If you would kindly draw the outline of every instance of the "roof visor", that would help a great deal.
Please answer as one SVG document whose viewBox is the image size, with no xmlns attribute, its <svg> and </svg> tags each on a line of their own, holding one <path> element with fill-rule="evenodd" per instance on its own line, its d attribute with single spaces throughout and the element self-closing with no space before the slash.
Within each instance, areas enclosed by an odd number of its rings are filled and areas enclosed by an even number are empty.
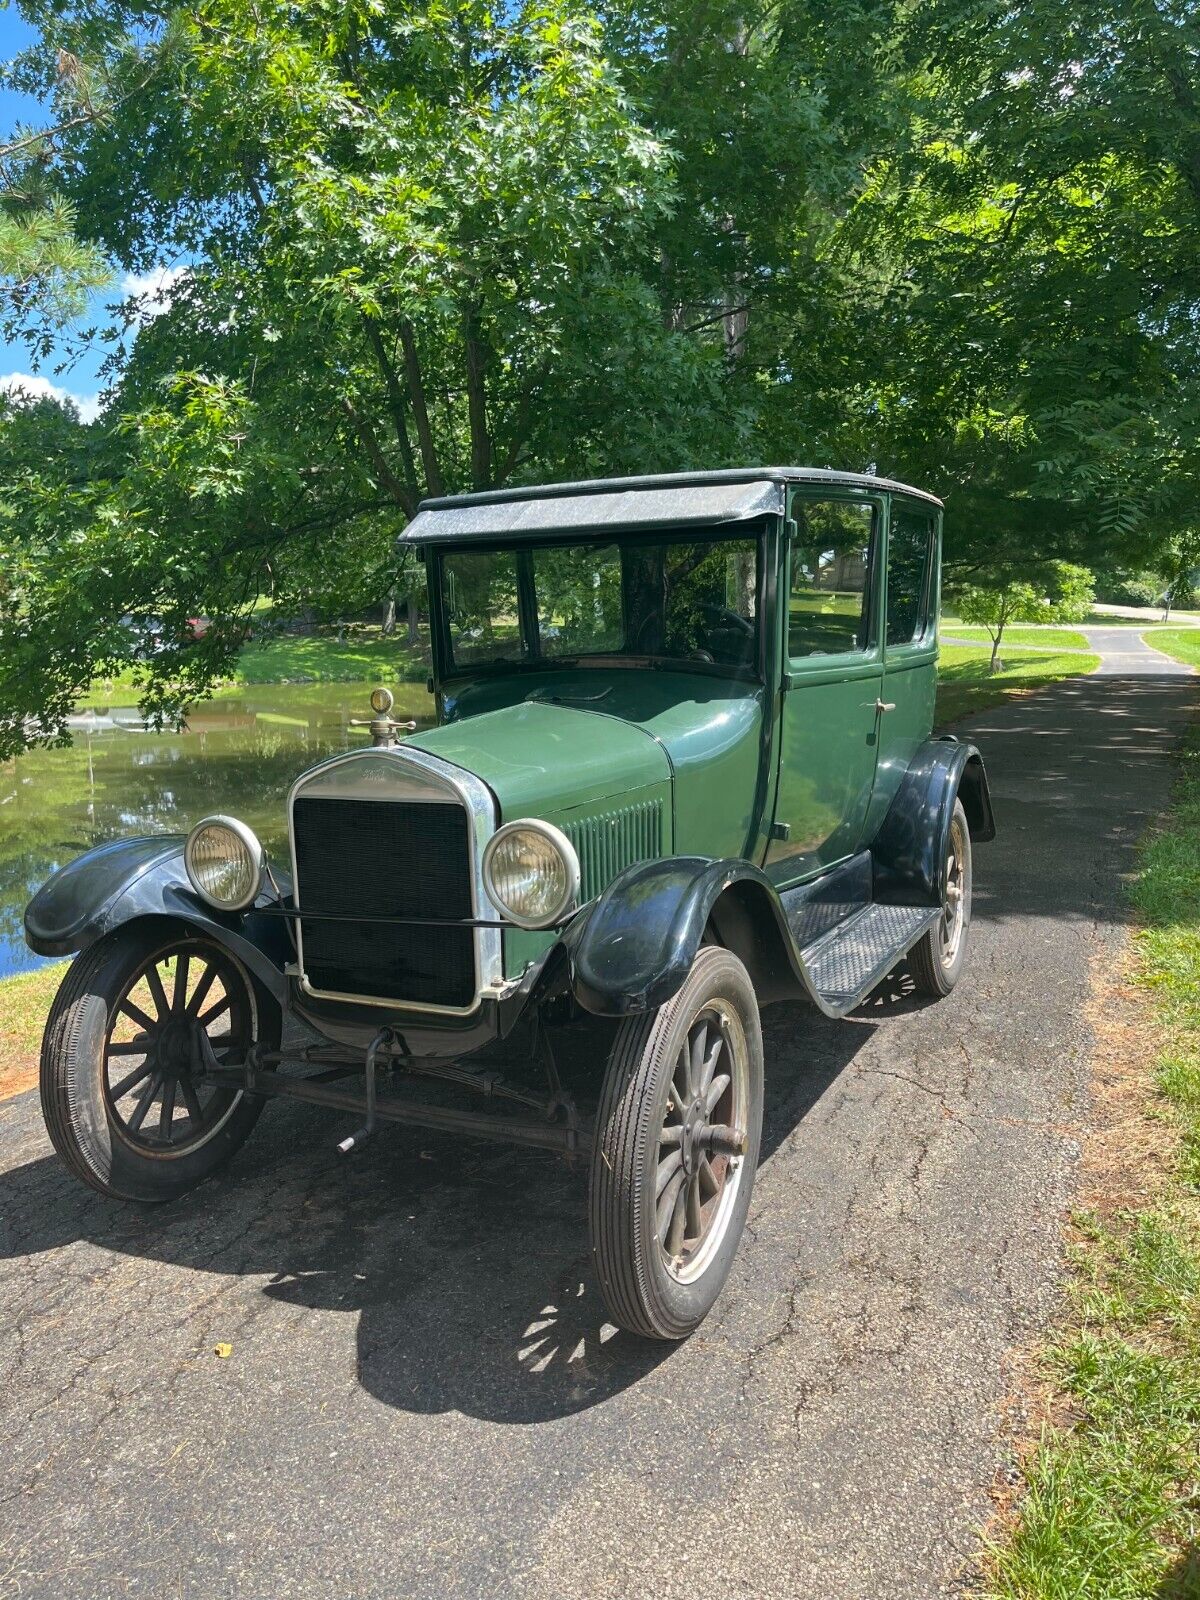
<svg viewBox="0 0 1200 1600">
<path fill-rule="evenodd" d="M 701 526 L 748 521 L 763 515 L 783 515 L 785 487 L 781 482 L 760 480 L 734 483 L 695 483 L 670 486 L 453 504 L 421 510 L 399 538 L 402 544 L 469 541 L 499 537 L 615 530 L 646 530 L 658 527 Z"/>
</svg>

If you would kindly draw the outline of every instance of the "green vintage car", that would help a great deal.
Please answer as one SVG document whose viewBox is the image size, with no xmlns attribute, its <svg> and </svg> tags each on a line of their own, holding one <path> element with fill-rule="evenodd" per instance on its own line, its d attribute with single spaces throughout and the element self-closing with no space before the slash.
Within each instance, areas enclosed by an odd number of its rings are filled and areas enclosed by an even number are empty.
<svg viewBox="0 0 1200 1600">
<path fill-rule="evenodd" d="M 268 1097 L 294 1096 L 358 1118 L 340 1147 L 354 1150 L 382 1119 L 590 1156 L 590 1236 L 598 1280 L 614 1321 L 646 1337 L 681 1339 L 705 1317 L 728 1275 L 750 1202 L 763 1117 L 761 1005 L 798 1000 L 833 1018 L 849 1013 L 902 961 L 922 994 L 947 995 L 963 970 L 971 912 L 972 844 L 995 834 L 981 756 L 953 736 L 933 737 L 942 507 L 930 494 L 876 477 L 787 467 L 555 485 L 427 501 L 402 538 L 424 556 L 428 577 L 437 726 L 402 738 L 385 689 L 372 696 L 371 744 L 305 771 L 286 797 L 291 860 L 269 863 L 250 828 L 226 815 L 200 820 L 187 837 L 134 838 L 95 849 L 55 874 L 26 910 L 27 941 L 41 954 L 78 952 L 48 1019 L 42 1063 L 42 1101 L 53 1142 L 71 1170 L 103 1193 L 140 1201 L 167 1200 L 206 1179 L 243 1143 Z"/>
</svg>

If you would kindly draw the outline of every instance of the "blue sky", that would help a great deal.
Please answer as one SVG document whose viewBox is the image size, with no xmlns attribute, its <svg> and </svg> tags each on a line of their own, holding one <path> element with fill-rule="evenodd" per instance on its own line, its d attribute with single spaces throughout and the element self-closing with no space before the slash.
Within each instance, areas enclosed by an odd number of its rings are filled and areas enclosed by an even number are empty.
<svg viewBox="0 0 1200 1600">
<path fill-rule="evenodd" d="M 100 384 L 98 370 L 107 348 L 96 344 L 80 353 L 72 349 L 69 368 L 61 373 L 55 370 L 69 354 L 65 343 L 56 355 L 36 369 L 29 350 L 23 343 L 0 343 L 0 388 L 20 388 L 39 395 L 48 389 L 74 397 L 85 417 L 94 416 Z M 178 267 L 169 273 L 153 273 L 136 278 L 115 271 L 111 286 L 95 295 L 84 326 L 102 325 L 113 320 L 106 306 L 130 294 L 151 296 L 148 313 L 153 314 L 154 296 L 178 274 Z M 6 136 L 17 123 L 37 127 L 45 124 L 47 116 L 36 99 L 0 88 L 0 138 Z M 11 8 L 0 9 L 0 60 L 8 61 L 17 53 L 37 43 L 38 35 Z"/>
</svg>

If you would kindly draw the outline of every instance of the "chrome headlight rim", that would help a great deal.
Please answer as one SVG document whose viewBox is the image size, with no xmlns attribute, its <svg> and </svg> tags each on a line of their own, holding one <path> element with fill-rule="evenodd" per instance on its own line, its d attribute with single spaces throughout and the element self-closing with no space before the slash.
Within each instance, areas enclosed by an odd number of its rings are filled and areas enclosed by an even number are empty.
<svg viewBox="0 0 1200 1600">
<path fill-rule="evenodd" d="M 184 851 L 184 864 L 190 884 L 197 895 L 215 909 L 231 913 L 243 911 L 252 905 L 261 891 L 265 868 L 265 851 L 255 832 L 240 819 L 224 814 L 213 814 L 198 821 L 189 832 Z M 247 850 L 252 866 L 252 880 L 249 890 L 234 902 L 217 899 L 205 888 L 199 878 L 194 859 L 196 842 L 206 828 L 220 827 L 233 834 Z"/>
<path fill-rule="evenodd" d="M 485 847 L 482 862 L 483 883 L 489 898 L 505 920 L 524 930 L 537 931 L 554 927 L 577 904 L 581 879 L 581 871 L 577 852 L 567 835 L 559 828 L 538 818 L 519 818 L 502 825 L 492 836 Z M 516 832 L 538 833 L 552 846 L 563 862 L 565 873 L 564 892 L 551 910 L 536 917 L 530 917 L 513 909 L 496 891 L 493 879 L 492 866 L 498 849 Z"/>
</svg>

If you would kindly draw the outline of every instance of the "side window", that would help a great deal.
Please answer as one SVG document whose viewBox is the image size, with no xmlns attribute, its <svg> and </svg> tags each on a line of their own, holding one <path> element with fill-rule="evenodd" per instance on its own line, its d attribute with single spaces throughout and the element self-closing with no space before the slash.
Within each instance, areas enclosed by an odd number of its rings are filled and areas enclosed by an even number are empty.
<svg viewBox="0 0 1200 1600">
<path fill-rule="evenodd" d="M 927 621 L 930 569 L 933 543 L 934 519 L 929 514 L 894 504 L 891 518 L 887 570 L 887 603 L 886 642 L 891 646 L 908 644 L 923 632 Z"/>
<path fill-rule="evenodd" d="M 791 509 L 796 528 L 792 546 L 788 628 L 789 654 L 794 658 L 865 650 L 870 642 L 870 577 L 874 512 L 871 506 L 848 501 L 795 498 Z"/>
</svg>

